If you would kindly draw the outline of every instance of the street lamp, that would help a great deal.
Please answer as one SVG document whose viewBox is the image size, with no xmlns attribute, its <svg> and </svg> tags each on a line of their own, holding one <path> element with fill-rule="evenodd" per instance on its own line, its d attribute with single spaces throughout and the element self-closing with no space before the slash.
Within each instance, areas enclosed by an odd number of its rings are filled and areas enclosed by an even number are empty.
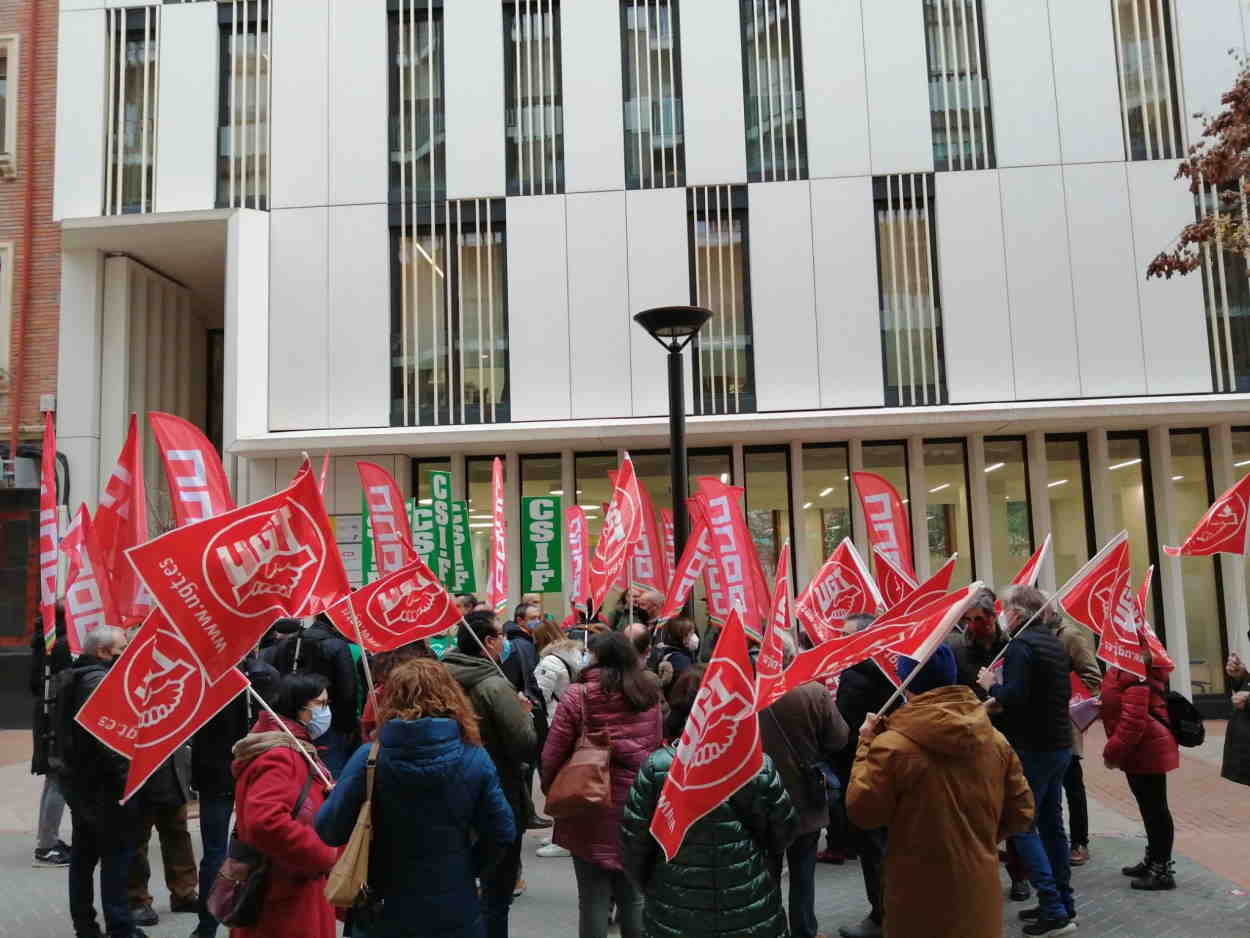
<svg viewBox="0 0 1250 938">
<path fill-rule="evenodd" d="M 670 416 L 670 449 L 675 561 L 684 550 L 689 528 L 687 505 L 687 465 L 685 430 L 684 365 L 682 354 L 684 350 L 713 315 L 709 309 L 693 306 L 672 306 L 648 309 L 632 317 L 668 352 L 668 373 Z"/>
</svg>

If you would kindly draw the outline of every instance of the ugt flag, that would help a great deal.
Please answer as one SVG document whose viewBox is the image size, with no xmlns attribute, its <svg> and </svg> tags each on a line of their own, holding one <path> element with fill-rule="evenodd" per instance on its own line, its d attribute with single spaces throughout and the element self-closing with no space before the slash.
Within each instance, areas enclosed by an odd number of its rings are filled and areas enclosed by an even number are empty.
<svg viewBox="0 0 1250 938">
<path fill-rule="evenodd" d="M 328 609 L 327 614 L 345 636 L 358 635 L 361 645 L 371 653 L 391 651 L 404 645 L 445 632 L 461 620 L 462 615 L 449 593 L 420 559 L 414 559 L 410 564 L 352 593 Z"/>
<path fill-rule="evenodd" d="M 149 540 L 149 534 L 144 471 L 137 415 L 131 414 L 127 436 L 117 462 L 107 482 L 93 521 L 93 526 L 100 549 L 101 575 L 108 580 L 121 621 L 112 624 L 127 626 L 142 621 L 151 609 L 151 598 L 124 557 L 124 551 Z"/>
<path fill-rule="evenodd" d="M 1114 577 L 1109 586 L 1109 602 L 1097 654 L 1099 659 L 1143 679 L 1147 673 L 1143 652 L 1145 647 L 1144 620 L 1138 598 L 1132 589 L 1127 547 L 1113 555 L 1117 561 Z"/>
<path fill-rule="evenodd" d="M 1057 591 L 1054 600 L 1068 616 L 1092 631 L 1096 635 L 1101 636 L 1112 606 L 1118 601 L 1116 582 L 1123 567 L 1127 567 L 1129 550 L 1126 531 L 1120 531 L 1110 541 Z"/>
<path fill-rule="evenodd" d="M 233 509 L 235 505 L 218 452 L 197 427 L 182 418 L 162 412 L 149 412 L 148 420 L 158 443 L 167 478 L 176 524 L 180 526 L 211 518 Z"/>
<path fill-rule="evenodd" d="M 641 536 L 643 507 L 632 460 L 626 452 L 622 468 L 616 476 L 613 494 L 606 513 L 602 530 L 591 561 L 589 578 L 593 611 L 601 608 L 608 593 L 625 566 L 628 550 Z"/>
<path fill-rule="evenodd" d="M 1246 554 L 1248 540 L 1247 509 L 1250 502 L 1250 473 L 1221 495 L 1204 515 L 1180 547 L 1164 547 L 1164 551 L 1171 556 L 1202 556 L 1222 552 L 1237 554 Z"/>
<path fill-rule="evenodd" d="M 875 545 L 873 549 L 874 571 L 879 589 L 887 607 L 893 607 L 901 603 L 917 589 L 918 585 L 914 578 L 902 569 L 887 553 L 880 545 Z"/>
<path fill-rule="evenodd" d="M 1011 585 L 1035 586 L 1051 545 L 1051 534 L 1047 534 L 1043 544 L 1030 558 L 1011 581 Z"/>
<path fill-rule="evenodd" d="M 813 644 L 818 645 L 832 637 L 839 631 L 847 618 L 856 613 L 876 614 L 883 603 L 877 586 L 850 538 L 844 538 L 796 601 L 796 614 Z"/>
<path fill-rule="evenodd" d="M 779 558 L 773 596 L 772 609 L 756 664 L 756 686 L 757 708 L 763 710 L 785 694 L 783 676 L 785 646 L 788 641 L 792 650 L 797 651 L 797 642 L 793 630 L 790 606 L 790 571 L 791 547 L 787 539 Z"/>
<path fill-rule="evenodd" d="M 884 612 L 879 621 L 883 623 L 893 621 L 921 609 L 946 595 L 958 556 L 957 552 L 951 556 L 936 573 L 925 582 L 912 590 Z"/>
</svg>

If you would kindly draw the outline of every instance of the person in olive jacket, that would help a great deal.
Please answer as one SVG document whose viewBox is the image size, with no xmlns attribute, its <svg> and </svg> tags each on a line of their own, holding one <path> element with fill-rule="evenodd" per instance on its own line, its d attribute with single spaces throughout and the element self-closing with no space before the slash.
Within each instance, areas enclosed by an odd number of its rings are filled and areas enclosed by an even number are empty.
<svg viewBox="0 0 1250 938">
<path fill-rule="evenodd" d="M 1240 656 L 1235 651 L 1229 656 L 1226 666 L 1233 710 L 1226 729 L 1221 775 L 1225 779 L 1245 785 L 1250 785 L 1250 674 Z"/>
<path fill-rule="evenodd" d="M 780 890 L 772 870 L 774 859 L 791 843 L 799 822 L 780 776 L 766 754 L 760 771 L 743 787 L 690 827 L 674 859 L 666 861 L 649 829 L 675 753 L 673 743 L 679 738 L 696 696 L 702 668 L 692 667 L 674 685 L 671 711 L 664 730 L 671 743 L 653 752 L 637 775 L 625 807 L 622 829 L 625 871 L 644 893 L 644 930 L 650 938 L 783 938 L 788 935 Z"/>
</svg>

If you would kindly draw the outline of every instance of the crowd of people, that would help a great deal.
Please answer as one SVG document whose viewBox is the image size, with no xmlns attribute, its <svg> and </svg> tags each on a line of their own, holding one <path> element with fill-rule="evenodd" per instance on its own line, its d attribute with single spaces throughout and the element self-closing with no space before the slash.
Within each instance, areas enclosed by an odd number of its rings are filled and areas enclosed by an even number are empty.
<svg viewBox="0 0 1250 938">
<path fill-rule="evenodd" d="M 124 805 L 119 804 L 128 764 L 72 720 L 128 643 L 124 631 L 104 627 L 87 634 L 81 655 L 71 661 L 62 638 L 46 657 L 37 643 L 31 690 L 37 695 L 34 771 L 44 776 L 34 864 L 68 868 L 69 907 L 76 937 L 136 938 L 159 920 L 149 889 L 148 840 L 157 831 L 172 911 L 197 913 L 191 938 L 212 938 L 219 929 L 207 902 L 238 843 L 267 858 L 267 887 L 255 921 L 231 929 L 240 938 L 332 938 L 343 915 L 326 898 L 326 881 L 368 800 L 372 818 L 368 917 L 347 915 L 349 934 L 366 938 L 507 936 L 511 905 L 525 892 L 524 865 L 569 857 L 578 892 L 578 938 L 603 938 L 615 922 L 623 938 L 817 937 L 816 872 L 819 862 L 859 861 L 865 890 L 862 920 L 831 924 L 843 938 L 997 938 L 1002 932 L 1004 895 L 998 871 L 1005 862 L 1013 901 L 1038 900 L 1018 913 L 1023 935 L 1066 935 L 1078 927 L 1079 904 L 1070 869 L 1091 862 L 1080 732 L 1069 715 L 1073 680 L 1100 697 L 1107 766 L 1124 772 L 1139 808 L 1148 843 L 1142 862 L 1123 870 L 1134 890 L 1175 889 L 1167 776 L 1180 762 L 1167 701 L 1168 663 L 1152 660 L 1145 681 L 1115 667 L 1102 674 L 1089 634 L 1068 623 L 1038 588 L 979 592 L 951 637 L 923 665 L 900 657 L 893 675 L 872 659 L 831 680 L 795 687 L 758 715 L 764 762 L 755 778 L 691 826 L 675 856 L 667 860 L 649 829 L 716 640 L 683 617 L 653 625 L 659 597 L 639 592 L 615 623 L 558 624 L 528 595 L 506 623 L 470 595 L 456 598 L 465 617 L 448 641 L 420 642 L 369 658 L 324 618 L 281 620 L 239 667 L 265 705 L 243 694 L 205 726 Z M 1224 777 L 1250 785 L 1250 672 L 1236 654 L 1227 661 L 1234 711 L 1226 736 Z M 607 781 L 594 791 L 568 791 L 587 746 L 607 753 Z M 186 817 L 193 790 L 198 798 L 202 859 L 196 869 Z M 71 810 L 72 843 L 57 839 L 65 805 Z M 846 634 L 872 626 L 872 614 L 846 618 Z M 906 696 L 886 712 L 898 680 L 911 678 Z M 539 830 L 537 850 L 526 856 L 524 831 Z M 94 903 L 97 869 L 103 929 Z M 786 661 L 803 649 L 786 644 Z"/>
</svg>

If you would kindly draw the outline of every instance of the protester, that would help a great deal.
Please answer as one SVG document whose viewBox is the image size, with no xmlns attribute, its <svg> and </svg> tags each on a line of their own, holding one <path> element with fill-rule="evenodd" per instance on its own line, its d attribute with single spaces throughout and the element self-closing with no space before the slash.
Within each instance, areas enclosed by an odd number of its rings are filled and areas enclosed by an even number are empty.
<svg viewBox="0 0 1250 938">
<path fill-rule="evenodd" d="M 589 643 L 590 662 L 564 696 L 542 753 L 542 784 L 545 793 L 574 753 L 583 734 L 606 733 L 610 742 L 610 804 L 555 821 L 553 843 L 571 851 L 578 888 L 579 938 L 606 938 L 610 903 L 615 901 L 622 938 L 642 938 L 642 898 L 624 873 L 620 845 L 620 829 L 625 803 L 640 766 L 662 742 L 660 691 L 644 670 L 633 644 L 621 632 L 593 636 Z"/>
<path fill-rule="evenodd" d="M 1025 831 L 1033 817 L 1032 797 L 1015 752 L 990 722 L 984 708 L 968 688 L 958 684 L 957 660 L 949 648 L 941 646 L 909 684 L 909 701 L 887 719 L 869 713 L 863 725 L 847 797 L 849 818 L 863 828 L 889 827 L 885 882 L 885 936 L 892 938 L 998 938 L 1002 935 L 1002 899 L 998 888 L 997 843 L 1006 836 Z M 899 676 L 905 680 L 914 669 L 916 662 L 900 657 Z"/>
<path fill-rule="evenodd" d="M 363 925 L 353 921 L 352 938 L 417 934 L 431 938 L 482 938 L 485 933 L 474 880 L 497 862 L 507 846 L 519 837 L 492 761 L 482 747 L 477 716 L 461 688 L 440 663 L 427 659 L 410 659 L 390 671 L 379 708 L 380 732 L 373 795 L 369 887 L 382 905 L 380 920 Z M 317 814 L 316 829 L 327 844 L 337 847 L 348 843 L 365 797 L 368 758 L 373 745 L 365 743 L 348 762 L 333 792 Z"/>
<path fill-rule="evenodd" d="M 1053 618 L 1041 615 L 1048 599 L 1035 587 L 1016 585 L 1007 590 L 1003 603 L 1007 631 L 1014 636 L 1005 653 L 1001 684 L 997 673 L 987 668 L 978 674 L 978 682 L 1003 711 L 1002 726 L 1018 755 L 1035 801 L 1035 822 L 1031 829 L 1012 837 L 1011 842 L 1026 867 L 1039 901 L 1039 908 L 1023 912 L 1025 935 L 1054 935 L 1076 930 L 1076 903 L 1070 880 L 1070 853 L 1062 815 L 1061 789 L 1072 754 L 1072 726 L 1069 713 L 1071 663 L 1067 652 L 1053 631 Z"/>
<path fill-rule="evenodd" d="M 559 625 L 549 619 L 545 619 L 540 621 L 534 630 L 533 637 L 538 658 L 541 660 L 546 648 L 553 643 L 567 638 Z"/>
<path fill-rule="evenodd" d="M 1072 723 L 1073 755 L 1063 780 L 1063 786 L 1069 809 L 1070 864 L 1074 866 L 1084 865 L 1090 861 L 1088 803 L 1083 774 L 1084 732 Z M 1091 695 L 1099 695 L 1103 675 L 1098 665 L 1090 635 L 1086 629 L 1067 620 L 1053 605 L 1045 608 L 1043 615 L 1053 626 L 1056 635 L 1069 655 L 1071 671 Z"/>
<path fill-rule="evenodd" d="M 404 663 L 422 658 L 437 659 L 425 640 L 420 640 L 402 646 L 389 652 L 384 652 L 374 655 L 370 663 L 375 696 L 366 700 L 360 721 L 361 734 L 364 741 L 371 741 L 375 739 L 378 726 L 375 698 L 380 700 L 390 673 Z"/>
<path fill-rule="evenodd" d="M 311 825 L 327 794 L 310 760 L 320 763 L 314 741 L 329 730 L 331 711 L 326 681 L 320 674 L 299 672 L 282 676 L 272 706 L 278 717 L 261 712 L 251 733 L 234 745 L 231 769 L 236 781 L 235 805 L 237 838 L 269 858 L 269 881 L 256 924 L 232 929 L 231 938 L 334 938 L 336 931 L 335 913 L 324 895 L 326 874 L 333 868 L 338 853 L 319 838 Z"/>
<path fill-rule="evenodd" d="M 535 761 L 536 734 L 530 714 L 533 704 L 524 694 L 519 694 L 497 668 L 503 649 L 504 635 L 494 615 L 488 612 L 474 612 L 465 618 L 458 630 L 456 648 L 444 656 L 443 663 L 468 696 L 478 716 L 483 744 L 496 769 L 504 795 L 512 810 L 518 834 L 494 869 L 481 874 L 481 905 L 486 938 L 507 938 L 508 916 L 515 888 L 518 884 L 523 832 L 527 826 L 532 808 L 529 792 L 526 788 L 523 767 Z"/>
<path fill-rule="evenodd" d="M 504 635 L 509 649 L 502 661 L 504 672 L 517 690 L 525 693 L 535 705 L 541 706 L 542 696 L 535 679 L 534 671 L 538 661 L 538 654 L 533 631 L 541 622 L 541 611 L 538 604 L 523 602 L 515 609 L 515 619 L 505 624 Z"/>
<path fill-rule="evenodd" d="M 659 642 L 652 650 L 647 666 L 659 676 L 661 686 L 667 693 L 672 687 L 676 679 L 694 663 L 699 644 L 698 635 L 693 622 L 687 618 L 680 616 L 666 621 L 660 632 Z"/>
<path fill-rule="evenodd" d="M 128 893 L 134 923 L 141 926 L 157 925 L 159 919 L 149 887 L 151 871 L 148 859 L 149 842 L 154 828 L 159 838 L 165 882 L 171 897 L 170 911 L 174 913 L 199 912 L 200 898 L 197 892 L 199 876 L 188 826 L 187 805 L 191 798 L 189 754 L 185 747 L 174 754 L 152 774 L 135 796 L 143 808 L 135 826 L 136 846 L 128 877 Z"/>
<path fill-rule="evenodd" d="M 669 697 L 672 708 L 664 729 L 668 744 L 652 753 L 640 769 L 626 801 L 622 827 L 624 871 L 643 892 L 644 933 L 655 938 L 727 938 L 733 936 L 786 936 L 787 930 L 779 885 L 772 872 L 773 858 L 785 850 L 798 826 L 798 818 L 771 759 L 764 755 L 762 768 L 747 784 L 691 826 L 672 861 L 666 860 L 649 828 L 675 754 L 675 749 L 698 692 L 701 669 L 689 668 L 676 681 Z"/>
<path fill-rule="evenodd" d="M 1118 667 L 1111 667 L 1102 683 L 1100 711 L 1107 739 L 1103 753 L 1106 767 L 1124 772 L 1141 814 L 1147 837 L 1145 857 L 1141 863 L 1122 869 L 1123 874 L 1132 878 L 1132 889 L 1152 891 L 1175 889 L 1172 855 L 1174 826 L 1167 799 L 1167 773 L 1179 767 L 1179 748 L 1170 726 L 1166 695 L 1170 663 L 1155 662 L 1144 648 L 1148 676 L 1144 681 Z"/>
<path fill-rule="evenodd" d="M 1250 698 L 1250 674 L 1239 654 L 1234 652 L 1229 655 L 1225 669 L 1228 677 L 1233 710 L 1226 729 L 1221 772 L 1222 778 L 1245 785 L 1250 785 L 1250 707 L 1246 706 Z"/>
<path fill-rule="evenodd" d="M 798 816 L 797 836 L 786 850 L 785 859 L 790 871 L 788 905 L 791 938 L 817 938 L 817 921 L 815 911 L 815 867 L 820 830 L 827 824 L 832 793 L 826 783 L 825 774 L 834 775 L 833 762 L 846 746 L 849 736 L 848 728 L 824 685 L 813 681 L 789 691 L 759 715 L 759 722 L 764 752 L 772 759 Z M 782 859 L 777 857 L 776 878 L 780 880 Z"/>
<path fill-rule="evenodd" d="M 548 722 L 553 725 L 561 700 L 569 687 L 577 681 L 585 664 L 585 646 L 582 642 L 570 639 L 561 639 L 546 646 L 535 670 L 535 676 L 548 716 Z"/>
<path fill-rule="evenodd" d="M 125 805 L 120 804 L 129 768 L 128 760 L 99 742 L 73 719 L 128 644 L 122 629 L 102 625 L 86 634 L 69 679 L 61 686 L 55 707 L 55 730 L 65 770 L 60 779 L 71 814 L 72 840 L 68 879 L 69 905 L 75 933 L 82 937 L 100 935 L 94 907 L 94 877 L 97 864 L 100 868 L 100 897 L 105 927 L 110 938 L 146 938 L 146 934 L 133 923 L 127 891 L 127 877 L 136 846 L 135 838 L 141 799 L 133 798 Z"/>
<path fill-rule="evenodd" d="M 73 666 L 67 639 L 63 607 L 58 603 L 55 614 L 55 641 L 50 652 L 46 651 L 42 616 L 37 614 L 31 645 L 32 650 L 28 685 L 35 700 L 32 727 L 32 749 L 31 774 L 44 777 L 39 805 L 33 863 L 35 868 L 55 868 L 69 866 L 71 848 L 61 840 L 59 834 L 65 807 L 65 800 L 57 774 L 50 764 L 53 729 L 51 707 L 56 677 Z"/>
<path fill-rule="evenodd" d="M 460 593 L 456 595 L 455 600 L 457 607 L 460 611 L 462 616 L 474 611 L 479 602 L 478 598 L 473 593 Z"/>
<path fill-rule="evenodd" d="M 986 699 L 988 693 L 976 682 L 980 671 L 995 661 L 1008 640 L 997 622 L 996 597 L 993 591 L 987 588 L 981 588 L 959 622 L 963 631 L 953 633 L 946 642 L 954 654 L 958 669 L 958 682 L 970 688 L 979 699 Z"/>
</svg>

